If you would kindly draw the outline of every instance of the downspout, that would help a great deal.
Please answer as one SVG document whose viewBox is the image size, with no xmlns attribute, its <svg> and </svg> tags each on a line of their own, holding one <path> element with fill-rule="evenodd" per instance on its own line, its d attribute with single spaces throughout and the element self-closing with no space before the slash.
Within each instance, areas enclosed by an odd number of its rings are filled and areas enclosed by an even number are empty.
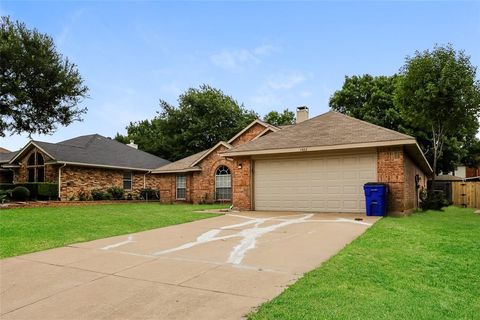
<svg viewBox="0 0 480 320">
<path fill-rule="evenodd" d="M 143 187 L 145 190 L 146 186 L 146 175 L 151 173 L 151 171 L 147 171 L 144 175 L 143 180 Z"/>
<path fill-rule="evenodd" d="M 63 166 L 59 167 L 58 176 L 58 197 L 61 202 L 61 174 L 62 168 L 63 168 L 68 164 L 64 163 Z"/>
<path fill-rule="evenodd" d="M 146 189 L 146 175 L 151 173 L 151 171 L 148 171 L 144 174 L 143 179 L 143 189 Z M 148 202 L 148 192 L 145 192 L 146 198 L 145 200 Z"/>
</svg>

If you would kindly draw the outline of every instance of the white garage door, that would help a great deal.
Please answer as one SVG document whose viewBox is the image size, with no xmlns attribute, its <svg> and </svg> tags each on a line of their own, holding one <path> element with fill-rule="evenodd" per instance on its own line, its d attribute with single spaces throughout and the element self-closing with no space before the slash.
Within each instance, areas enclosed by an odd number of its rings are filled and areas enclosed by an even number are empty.
<svg viewBox="0 0 480 320">
<path fill-rule="evenodd" d="M 329 212 L 365 212 L 365 203 L 363 191 L 363 183 L 376 181 L 376 165 L 377 157 L 375 153 L 364 154 L 333 156 L 327 156 L 311 158 L 256 160 L 254 170 L 254 194 L 255 210 L 304 211 Z"/>
</svg>

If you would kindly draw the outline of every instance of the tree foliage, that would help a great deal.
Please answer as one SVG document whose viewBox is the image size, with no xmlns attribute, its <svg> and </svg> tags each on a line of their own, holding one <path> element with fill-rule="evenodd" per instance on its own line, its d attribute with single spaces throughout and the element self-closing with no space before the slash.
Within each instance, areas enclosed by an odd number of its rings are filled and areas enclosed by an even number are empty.
<svg viewBox="0 0 480 320">
<path fill-rule="evenodd" d="M 265 122 L 270 124 L 276 126 L 288 125 L 295 124 L 295 113 L 287 109 L 286 108 L 283 112 L 273 111 L 272 111 L 265 115 L 264 120 Z"/>
<path fill-rule="evenodd" d="M 222 91 L 203 84 L 199 89 L 190 88 L 178 98 L 178 106 L 173 106 L 161 99 L 160 104 L 160 111 L 154 119 L 131 123 L 127 128 L 128 136 L 124 136 L 117 134 L 116 139 L 124 143 L 131 139 L 135 141 L 141 149 L 173 161 L 212 147 L 221 140 L 228 140 L 247 125 L 258 117 L 256 113 L 248 110 Z"/>
<path fill-rule="evenodd" d="M 437 46 L 431 51 L 416 52 L 413 57 L 407 57 L 405 64 L 401 69 L 402 75 L 395 91 L 395 102 L 402 111 L 402 115 L 414 126 L 430 133 L 433 158 L 432 166 L 435 172 L 438 172 L 437 167 L 438 160 L 443 156 L 445 142 L 461 133 L 462 135 L 478 131 L 478 116 L 480 112 L 480 83 L 476 78 L 476 68 L 471 64 L 470 59 L 463 51 L 455 51 L 450 44 L 445 47 Z M 459 141 L 464 144 L 468 141 Z"/>
<path fill-rule="evenodd" d="M 6 132 L 35 134 L 33 133 L 45 134 L 53 132 L 58 124 L 65 126 L 80 120 L 86 109 L 77 107 L 78 103 L 87 96 L 88 89 L 84 84 L 76 66 L 57 52 L 53 39 L 49 36 L 41 33 L 35 29 L 29 30 L 23 23 L 11 21 L 9 17 L 2 17 L 0 23 L 0 136 L 5 136 Z"/>
<path fill-rule="evenodd" d="M 329 103 L 330 107 L 334 110 L 365 121 L 391 129 L 404 132 L 408 131 L 407 124 L 403 119 L 398 108 L 394 107 L 393 97 L 398 77 L 397 75 L 376 77 L 366 74 L 362 76 L 346 76 L 342 89 L 335 92 L 330 99 Z"/>
<path fill-rule="evenodd" d="M 404 67 L 401 74 L 390 76 L 380 76 L 376 77 L 369 75 L 346 77 L 342 88 L 334 93 L 330 99 L 330 107 L 335 110 L 366 121 L 391 129 L 414 136 L 424 152 L 429 161 L 433 166 L 435 153 L 433 149 L 433 134 L 430 126 L 425 126 L 425 120 L 416 122 L 415 116 L 411 113 L 406 114 L 406 110 L 400 102 L 400 91 L 399 86 L 404 83 L 407 69 Z M 474 157 L 475 148 L 469 146 L 476 140 L 475 136 L 478 130 L 478 122 L 475 109 L 469 106 L 475 103 L 471 101 L 462 111 L 465 115 L 464 120 L 456 119 L 466 125 L 457 125 L 457 129 L 449 131 L 444 138 L 442 156 L 437 158 L 436 171 L 448 172 L 454 170 L 459 161 L 463 161 Z M 425 84 L 420 81 L 416 82 L 416 90 L 412 80 L 410 90 L 423 92 L 426 86 L 430 88 L 435 84 Z M 478 82 L 473 81 L 470 72 L 470 89 L 464 89 L 474 91 L 478 90 Z M 445 74 L 441 81 L 456 82 L 458 78 Z M 446 108 L 442 110 L 445 116 L 454 111 Z M 468 61 L 462 52 L 461 64 Z M 432 76 L 431 81 L 434 83 L 441 80 Z M 458 105 L 454 108 L 463 108 Z M 420 108 L 425 106 L 416 106 Z"/>
</svg>

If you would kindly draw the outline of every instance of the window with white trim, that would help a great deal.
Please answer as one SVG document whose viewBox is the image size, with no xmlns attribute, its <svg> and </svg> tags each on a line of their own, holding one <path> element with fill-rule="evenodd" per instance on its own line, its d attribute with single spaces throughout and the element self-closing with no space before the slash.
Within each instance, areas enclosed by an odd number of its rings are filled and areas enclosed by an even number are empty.
<svg viewBox="0 0 480 320">
<path fill-rule="evenodd" d="M 185 200 L 186 198 L 186 176 L 184 175 L 177 175 L 176 178 L 176 199 L 179 200 Z"/>
<path fill-rule="evenodd" d="M 123 189 L 126 190 L 132 190 L 132 172 L 124 172 L 123 175 Z"/>
<path fill-rule="evenodd" d="M 222 165 L 216 170 L 215 177 L 215 199 L 219 201 L 231 201 L 231 173 L 228 167 Z"/>
</svg>

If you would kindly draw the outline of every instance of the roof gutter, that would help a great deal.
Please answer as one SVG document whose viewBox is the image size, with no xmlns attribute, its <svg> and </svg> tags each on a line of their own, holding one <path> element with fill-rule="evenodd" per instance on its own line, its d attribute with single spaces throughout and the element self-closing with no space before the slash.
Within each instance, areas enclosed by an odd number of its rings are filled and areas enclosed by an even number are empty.
<svg viewBox="0 0 480 320">
<path fill-rule="evenodd" d="M 182 173 L 193 172 L 202 171 L 202 169 L 198 168 L 184 168 L 186 169 L 181 169 L 175 170 L 177 169 L 167 170 L 152 170 L 151 172 L 152 174 L 175 173 Z"/>
<path fill-rule="evenodd" d="M 406 139 L 404 140 L 385 141 L 377 142 L 362 143 L 350 144 L 334 145 L 324 146 L 319 146 L 288 148 L 270 149 L 245 151 L 241 151 L 229 150 L 221 153 L 222 156 L 227 157 L 245 156 L 252 155 L 267 155 L 271 154 L 294 153 L 302 153 L 318 151 L 338 150 L 345 149 L 365 148 L 372 147 L 392 146 L 401 145 L 413 145 L 417 144 L 415 139 Z"/>
<path fill-rule="evenodd" d="M 90 167 L 101 168 L 118 169 L 125 170 L 140 171 L 144 171 L 148 172 L 152 169 L 140 168 L 125 167 L 119 166 L 115 166 L 99 164 L 81 163 L 77 162 L 61 161 L 56 161 L 52 162 L 48 162 L 44 164 L 66 164 L 76 166 L 81 166 Z"/>
</svg>

